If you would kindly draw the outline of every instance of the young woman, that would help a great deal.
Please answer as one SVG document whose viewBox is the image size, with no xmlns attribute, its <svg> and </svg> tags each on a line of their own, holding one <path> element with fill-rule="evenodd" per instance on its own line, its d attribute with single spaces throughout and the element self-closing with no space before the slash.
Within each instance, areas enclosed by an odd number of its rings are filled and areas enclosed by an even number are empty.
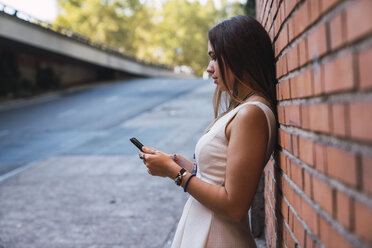
<svg viewBox="0 0 372 248">
<path fill-rule="evenodd" d="M 246 16 L 237 16 L 216 25 L 208 33 L 208 53 L 211 59 L 207 71 L 211 74 L 216 86 L 214 98 L 215 119 L 196 145 L 195 156 L 197 166 L 180 155 L 170 155 L 148 147 L 143 148 L 144 153 L 139 154 L 148 168 L 148 173 L 154 176 L 169 177 L 182 187 L 191 195 L 186 204 L 175 235 L 172 247 L 198 248 L 205 247 L 257 247 L 250 232 L 248 212 L 258 184 L 262 171 L 274 148 L 276 137 L 275 100 L 275 87 L 276 81 L 274 56 L 270 39 L 263 27 L 253 18 Z M 222 108 L 221 101 L 225 99 L 226 107 Z"/>
</svg>

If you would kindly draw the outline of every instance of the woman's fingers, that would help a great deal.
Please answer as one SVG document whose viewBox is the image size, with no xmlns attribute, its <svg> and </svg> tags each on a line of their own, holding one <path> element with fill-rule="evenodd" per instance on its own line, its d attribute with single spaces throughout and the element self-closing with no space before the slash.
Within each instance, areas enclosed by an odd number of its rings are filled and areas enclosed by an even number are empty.
<svg viewBox="0 0 372 248">
<path fill-rule="evenodd" d="M 143 146 L 145 147 L 142 147 L 143 152 L 147 153 L 151 153 L 153 149 L 154 150 L 155 149 L 148 147 Z"/>
</svg>

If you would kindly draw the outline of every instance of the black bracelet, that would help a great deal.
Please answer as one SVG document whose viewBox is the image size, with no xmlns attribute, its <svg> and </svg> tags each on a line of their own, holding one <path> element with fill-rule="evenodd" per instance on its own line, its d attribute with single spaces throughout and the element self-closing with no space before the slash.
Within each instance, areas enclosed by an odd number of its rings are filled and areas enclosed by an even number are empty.
<svg viewBox="0 0 372 248">
<path fill-rule="evenodd" d="M 187 172 L 186 171 L 183 167 L 176 176 L 175 179 L 175 181 L 176 185 L 180 186 L 182 181 L 182 177 L 186 175 Z"/>
</svg>

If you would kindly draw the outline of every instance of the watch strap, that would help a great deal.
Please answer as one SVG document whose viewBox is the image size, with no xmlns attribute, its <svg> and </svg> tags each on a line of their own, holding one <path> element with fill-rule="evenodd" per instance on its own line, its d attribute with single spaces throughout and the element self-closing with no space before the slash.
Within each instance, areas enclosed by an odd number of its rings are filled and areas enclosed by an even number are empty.
<svg viewBox="0 0 372 248">
<path fill-rule="evenodd" d="M 186 175 L 187 172 L 186 171 L 183 167 L 178 173 L 175 178 L 175 183 L 179 186 L 180 186 L 182 181 L 182 177 Z"/>
</svg>

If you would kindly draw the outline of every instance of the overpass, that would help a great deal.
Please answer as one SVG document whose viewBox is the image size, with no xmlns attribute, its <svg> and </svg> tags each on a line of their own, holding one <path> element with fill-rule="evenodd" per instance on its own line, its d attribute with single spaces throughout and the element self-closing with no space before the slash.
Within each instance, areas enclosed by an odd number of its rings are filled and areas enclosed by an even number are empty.
<svg viewBox="0 0 372 248">
<path fill-rule="evenodd" d="M 55 27 L 48 23 L 42 22 L 25 14 L 0 3 L 0 53 L 4 60 L 14 60 L 17 67 L 16 69 L 19 75 L 18 79 L 28 83 L 35 84 L 40 71 L 46 73 L 45 69 L 49 67 L 49 73 L 58 78 L 60 84 L 65 85 L 73 84 L 105 79 L 111 79 L 128 75 L 132 76 L 153 77 L 172 77 L 176 76 L 171 68 L 161 65 L 152 64 L 139 60 L 132 56 L 126 54 L 120 49 L 103 44 L 95 42 L 86 37 L 61 27 Z"/>
</svg>

